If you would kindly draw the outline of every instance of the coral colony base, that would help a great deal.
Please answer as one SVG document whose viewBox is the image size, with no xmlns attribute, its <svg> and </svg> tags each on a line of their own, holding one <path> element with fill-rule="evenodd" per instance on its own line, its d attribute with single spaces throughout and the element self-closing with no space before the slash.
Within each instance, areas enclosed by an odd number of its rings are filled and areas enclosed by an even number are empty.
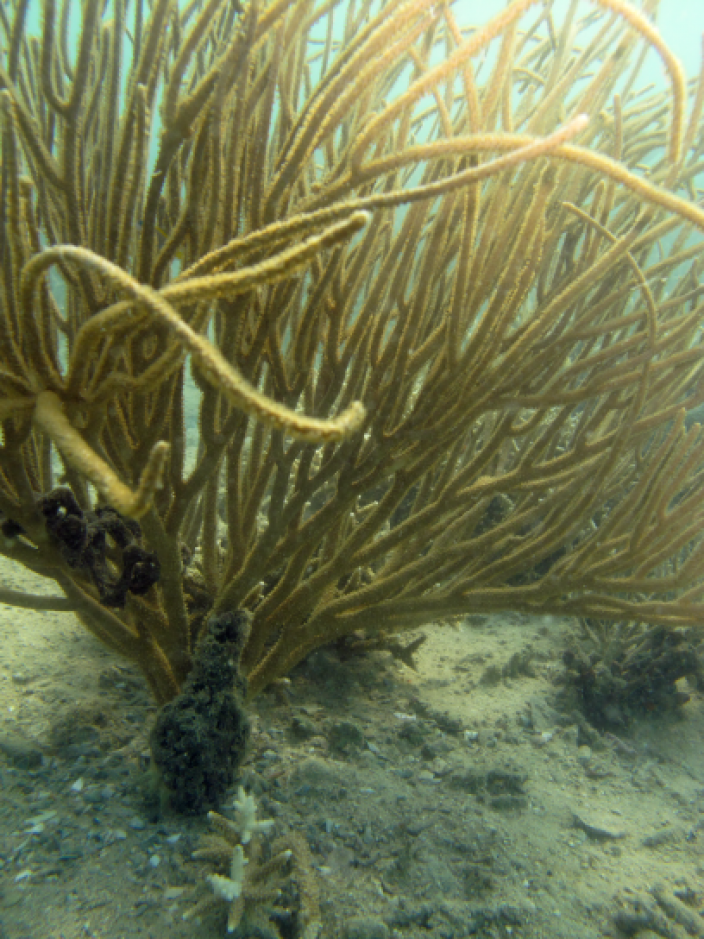
<svg viewBox="0 0 704 939">
<path fill-rule="evenodd" d="M 704 436 L 684 415 L 703 404 L 701 171 L 704 74 L 690 82 L 654 26 L 655 2 L 641 8 L 621 0 L 574 3 L 564 21 L 538 0 L 516 0 L 486 23 L 464 24 L 452 4 L 428 0 L 337 2 L 207 0 L 180 8 L 170 0 L 43 1 L 37 29 L 27 0 L 0 4 L 2 155 L 0 215 L 0 549 L 5 557 L 56 584 L 55 595 L 31 595 L 0 586 L 0 602 L 27 608 L 72 611 L 101 642 L 139 665 L 159 706 L 175 700 L 193 678 L 195 656 L 213 618 L 246 615 L 247 632 L 236 640 L 240 694 L 255 695 L 322 644 L 379 640 L 428 621 L 505 610 L 687 626 L 704 618 Z M 644 86 L 638 76 L 648 55 L 659 57 L 668 80 L 666 92 Z"/>
</svg>

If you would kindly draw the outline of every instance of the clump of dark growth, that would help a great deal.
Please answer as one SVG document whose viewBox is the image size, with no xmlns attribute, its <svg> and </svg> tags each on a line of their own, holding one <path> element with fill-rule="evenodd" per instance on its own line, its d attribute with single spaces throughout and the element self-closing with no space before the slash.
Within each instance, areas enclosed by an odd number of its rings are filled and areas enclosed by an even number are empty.
<svg viewBox="0 0 704 939">
<path fill-rule="evenodd" d="M 562 704 L 579 708 L 591 724 L 601 730 L 626 726 L 633 717 L 660 713 L 682 707 L 689 699 L 689 694 L 675 685 L 680 678 L 688 677 L 699 688 L 704 687 L 704 662 L 692 639 L 692 631 L 667 628 L 663 626 L 620 626 L 616 624 L 600 626 L 593 621 L 584 621 L 585 637 L 564 653 L 565 674 L 560 679 L 563 685 Z"/>
<path fill-rule="evenodd" d="M 2 521 L 0 523 L 0 531 L 4 537 L 9 540 L 13 540 L 25 532 L 22 526 L 10 518 L 3 517 Z"/>
<path fill-rule="evenodd" d="M 152 756 L 172 809 L 185 814 L 196 814 L 218 807 L 235 778 L 244 757 L 249 733 L 249 721 L 243 705 L 246 689 L 246 680 L 240 672 L 240 658 L 250 627 L 248 614 L 239 612 L 210 616 L 205 635 L 196 650 L 192 669 L 179 695 L 161 710 L 151 737 Z"/>
<path fill-rule="evenodd" d="M 160 579 L 160 565 L 156 554 L 148 551 L 141 546 L 141 528 L 136 520 L 125 518 L 109 505 L 99 506 L 93 511 L 83 512 L 71 490 L 60 486 L 41 498 L 38 504 L 51 538 L 70 567 L 84 571 L 98 590 L 100 602 L 107 607 L 124 608 L 128 593 L 143 595 Z M 121 570 L 117 577 L 112 572 L 109 562 Z"/>
</svg>

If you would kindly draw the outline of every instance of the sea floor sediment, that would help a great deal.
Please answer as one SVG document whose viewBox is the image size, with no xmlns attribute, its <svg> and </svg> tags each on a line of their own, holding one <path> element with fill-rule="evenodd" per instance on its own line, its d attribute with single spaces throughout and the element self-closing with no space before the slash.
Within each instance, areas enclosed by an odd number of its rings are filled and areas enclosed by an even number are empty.
<svg viewBox="0 0 704 939">
<path fill-rule="evenodd" d="M 470 618 L 457 628 L 433 626 L 415 655 L 416 671 L 382 650 L 341 661 L 335 650 L 320 650 L 292 675 L 289 685 L 258 697 L 252 708 L 253 740 L 240 782 L 256 796 L 260 818 L 274 818 L 277 832 L 296 831 L 310 848 L 320 904 L 322 935 L 350 939 L 452 939 L 467 936 L 548 939 L 633 935 L 703 936 L 704 814 L 704 702 L 697 691 L 680 711 L 633 720 L 620 734 L 599 735 L 586 747 L 576 724 L 557 707 L 556 680 L 574 623 L 513 615 Z M 226 934 L 224 908 L 184 921 L 206 869 L 191 856 L 208 827 L 205 817 L 150 816 L 143 795 L 153 708 L 139 674 L 100 647 L 68 614 L 5 612 L 0 670 L 0 936 L 7 939 L 219 937 Z"/>
</svg>

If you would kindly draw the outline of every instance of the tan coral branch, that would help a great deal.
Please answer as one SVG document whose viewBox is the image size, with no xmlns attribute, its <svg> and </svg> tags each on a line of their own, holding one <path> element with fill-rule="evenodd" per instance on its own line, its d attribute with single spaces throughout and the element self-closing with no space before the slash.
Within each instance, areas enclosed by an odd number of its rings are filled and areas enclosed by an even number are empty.
<svg viewBox="0 0 704 939">
<path fill-rule="evenodd" d="M 71 424 L 65 412 L 60 399 L 54 392 L 44 391 L 37 396 L 33 420 L 36 427 L 51 438 L 67 462 L 89 480 L 103 497 L 120 513 L 131 518 L 140 518 L 147 512 L 160 485 L 162 473 L 170 445 L 162 440 L 154 446 L 142 474 L 137 488 L 134 492 L 122 482 L 112 469 L 88 444 L 80 434 Z"/>
<path fill-rule="evenodd" d="M 170 329 L 172 335 L 198 363 L 206 379 L 216 386 L 238 407 L 265 424 L 287 432 L 298 439 L 316 443 L 336 442 L 354 433 L 361 428 L 365 415 L 364 406 L 359 402 L 354 402 L 336 417 L 329 420 L 308 417 L 276 402 L 256 389 L 232 366 L 209 340 L 192 329 L 160 294 L 148 286 L 140 284 L 125 271 L 90 250 L 68 245 L 46 249 L 28 262 L 22 272 L 21 293 L 24 310 L 31 310 L 31 298 L 41 278 L 51 265 L 62 260 L 76 262 L 99 271 L 165 323 Z M 50 424 L 44 428 L 43 422 L 39 425 L 56 440 Z M 366 223 L 366 213 L 358 213 L 357 223 Z M 80 454 L 82 450 L 78 446 L 74 453 Z M 68 433 L 67 443 L 73 439 Z"/>
<path fill-rule="evenodd" d="M 356 168 L 360 168 L 366 152 L 395 118 L 424 96 L 436 85 L 507 29 L 538 0 L 516 0 L 484 27 L 476 31 L 457 49 L 440 64 L 413 82 L 408 89 L 397 97 L 370 120 L 356 141 L 350 157 L 351 164 Z M 672 89 L 673 105 L 671 134 L 669 144 L 669 156 L 672 163 L 677 163 L 680 155 L 683 132 L 686 95 L 686 81 L 681 63 L 669 49 L 656 29 L 636 8 L 623 0 L 593 0 L 596 4 L 612 11 L 624 19 L 656 49 L 668 73 Z"/>
</svg>

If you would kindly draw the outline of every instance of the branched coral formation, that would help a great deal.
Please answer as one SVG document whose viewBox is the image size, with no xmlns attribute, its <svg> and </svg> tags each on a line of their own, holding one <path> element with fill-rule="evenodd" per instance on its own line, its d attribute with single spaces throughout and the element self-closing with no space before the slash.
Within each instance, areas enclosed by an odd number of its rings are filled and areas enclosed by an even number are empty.
<svg viewBox="0 0 704 939">
<path fill-rule="evenodd" d="M 302 836 L 293 831 L 268 843 L 263 838 L 274 826 L 273 820 L 258 820 L 256 816 L 256 800 L 240 787 L 234 803 L 235 817 L 233 821 L 215 812 L 207 814 L 215 833 L 203 837 L 201 847 L 194 853 L 194 857 L 215 863 L 224 873 L 207 874 L 206 880 L 212 891 L 211 895 L 200 900 L 184 917 L 186 919 L 203 914 L 224 901 L 228 906 L 227 930 L 243 936 L 254 935 L 276 939 L 282 934 L 275 926 L 277 920 L 286 920 L 285 934 L 293 934 L 304 939 L 317 939 L 321 926 L 311 855 Z M 285 902 L 284 891 L 290 880 L 295 883 L 296 897 L 291 910 Z"/>
<path fill-rule="evenodd" d="M 564 688 L 560 696 L 562 708 L 578 708 L 590 722 L 600 730 L 622 728 L 634 717 L 661 714 L 665 711 L 679 708 L 689 701 L 690 693 L 677 682 L 686 677 L 693 687 L 704 688 L 704 656 L 697 644 L 694 630 L 669 630 L 659 626 L 644 626 L 640 624 L 607 624 L 583 620 L 583 635 L 564 652 L 565 673 L 558 679 Z"/>
<path fill-rule="evenodd" d="M 210 612 L 249 611 L 252 626 L 241 659 L 253 695 L 323 643 L 507 608 L 686 626 L 704 621 L 704 436 L 683 417 L 704 402 L 702 205 L 704 75 L 689 83 L 654 26 L 655 3 L 577 0 L 565 18 L 549 3 L 515 0 L 487 23 L 464 23 L 460 7 L 434 0 L 248 0 L 206 0 L 181 6 L 170 0 L 42 0 L 39 27 L 26 0 L 0 1 L 0 104 L 2 163 L 0 213 L 0 492 L 5 558 L 57 583 L 56 597 L 35 596 L 0 587 L 0 601 L 42 609 L 71 609 L 99 639 L 140 665 L 159 704 L 172 700 L 183 686 Z M 73 553 L 67 543 L 81 523 L 105 534 L 105 554 Z M 639 75 L 649 49 L 665 65 L 666 88 L 645 87 Z M 66 516 L 43 511 L 59 484 L 73 496 Z M 139 519 L 140 537 L 121 545 L 128 518 Z M 135 545 L 153 559 L 151 587 L 145 557 L 132 564 Z M 69 48 L 69 23 L 80 30 L 75 52 Z"/>
</svg>

